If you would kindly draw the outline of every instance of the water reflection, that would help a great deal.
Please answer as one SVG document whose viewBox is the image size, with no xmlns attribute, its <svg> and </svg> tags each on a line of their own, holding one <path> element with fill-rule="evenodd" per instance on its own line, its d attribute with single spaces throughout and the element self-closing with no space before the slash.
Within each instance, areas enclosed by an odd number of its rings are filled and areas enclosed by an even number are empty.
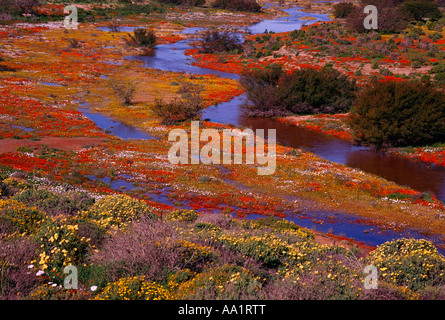
<svg viewBox="0 0 445 320">
<path fill-rule="evenodd" d="M 277 129 L 277 142 L 287 146 L 301 148 L 331 161 L 343 164 L 370 173 L 375 174 L 403 186 L 407 186 L 422 192 L 432 192 L 440 201 L 445 201 L 445 168 L 416 162 L 402 157 L 381 152 L 377 152 L 353 145 L 349 142 L 306 129 L 283 123 L 273 119 L 245 117 L 241 114 L 240 105 L 246 97 L 242 95 L 229 102 L 207 108 L 203 113 L 203 118 L 218 123 L 227 123 L 254 129 Z"/>
</svg>

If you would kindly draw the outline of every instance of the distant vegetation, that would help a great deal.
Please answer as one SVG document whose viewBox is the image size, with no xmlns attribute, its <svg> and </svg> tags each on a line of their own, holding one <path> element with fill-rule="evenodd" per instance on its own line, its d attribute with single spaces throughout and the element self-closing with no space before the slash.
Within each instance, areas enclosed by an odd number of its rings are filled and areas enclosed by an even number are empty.
<svg viewBox="0 0 445 320">
<path fill-rule="evenodd" d="M 354 31 L 364 32 L 368 32 L 363 25 L 363 21 L 366 15 L 363 11 L 364 6 L 369 5 L 376 5 L 378 12 L 379 32 L 387 33 L 400 32 L 407 28 L 411 22 L 420 21 L 438 21 L 443 15 L 439 9 L 439 5 L 444 5 L 435 0 L 411 1 L 413 0 L 362 0 L 360 6 L 353 6 L 352 3 L 341 3 L 334 5 L 334 16 L 338 18 L 346 18 L 348 28 Z"/>
<path fill-rule="evenodd" d="M 244 11 L 257 12 L 261 11 L 261 5 L 258 4 L 256 0 L 215 0 L 212 5 L 214 8 L 218 8 L 231 10 L 236 11 Z"/>
<path fill-rule="evenodd" d="M 417 81 L 378 81 L 365 88 L 359 96 L 357 102 L 352 110 L 350 124 L 358 141 L 379 147 L 419 146 L 445 140 L 445 94 L 435 88 L 429 83 L 424 83 Z"/>
</svg>

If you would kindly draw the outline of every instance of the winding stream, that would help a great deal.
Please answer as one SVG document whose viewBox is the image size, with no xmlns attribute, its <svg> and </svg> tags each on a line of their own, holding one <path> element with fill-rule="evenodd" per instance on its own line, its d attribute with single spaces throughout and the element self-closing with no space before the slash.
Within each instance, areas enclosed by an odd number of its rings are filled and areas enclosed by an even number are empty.
<svg viewBox="0 0 445 320">
<path fill-rule="evenodd" d="M 277 141 L 284 145 L 303 149 L 329 160 L 375 174 L 398 184 L 407 186 L 419 191 L 429 192 L 437 196 L 440 200 L 445 202 L 445 169 L 434 165 L 427 165 L 397 156 L 369 150 L 365 148 L 354 146 L 349 142 L 306 129 L 282 123 L 276 120 L 267 118 L 250 118 L 242 115 L 240 108 L 244 94 L 227 102 L 212 106 L 204 110 L 202 118 L 213 122 L 230 124 L 257 129 L 277 129 Z M 238 79 L 239 75 L 198 67 L 192 65 L 193 58 L 184 54 L 185 50 L 189 49 L 191 40 L 187 39 L 171 44 L 157 45 L 155 56 L 129 56 L 125 59 L 143 60 L 146 67 L 168 71 L 198 74 L 212 74 L 231 79 Z M 337 234 L 343 234 L 369 244 L 376 245 L 401 236 L 391 231 L 380 230 L 376 233 L 368 233 L 369 226 L 355 224 L 350 218 L 337 215 L 341 222 L 318 224 L 311 219 L 289 216 L 288 220 L 294 220 L 299 226 L 312 227 L 325 232 L 330 229 Z M 301 8 L 284 9 L 290 16 L 269 20 L 264 20 L 247 28 L 254 34 L 266 31 L 281 32 L 294 30 L 315 22 L 332 20 L 325 14 L 311 14 L 300 11 Z M 203 28 L 188 28 L 182 33 L 191 34 L 204 30 Z M 422 237 L 418 233 L 407 231 L 402 236 Z M 309 212 L 308 217 L 317 218 L 322 212 Z M 123 138 L 139 138 L 126 136 L 124 131 Z M 312 20 L 302 19 L 306 17 L 314 17 Z M 102 31 L 107 31 L 107 27 L 100 27 Z M 255 218 L 253 214 L 248 218 Z"/>
</svg>

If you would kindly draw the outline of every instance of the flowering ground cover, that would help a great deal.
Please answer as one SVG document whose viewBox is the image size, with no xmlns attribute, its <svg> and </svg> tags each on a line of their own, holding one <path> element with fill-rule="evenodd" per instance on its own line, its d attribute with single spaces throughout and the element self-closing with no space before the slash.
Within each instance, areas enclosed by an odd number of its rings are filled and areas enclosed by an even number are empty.
<svg viewBox="0 0 445 320">
<path fill-rule="evenodd" d="M 124 56 L 141 54 L 139 49 L 126 46 L 123 32 L 110 32 L 97 29 L 104 23 L 84 22 L 76 31 L 65 31 L 60 23 L 3 26 L 0 41 L 1 65 L 7 67 L 0 71 L 0 263 L 2 270 L 1 297 L 31 299 L 305 299 L 443 298 L 445 259 L 436 249 L 444 250 L 445 208 L 435 197 L 400 186 L 379 177 L 328 161 L 298 149 L 277 146 L 277 167 L 274 176 L 257 176 L 257 165 L 172 165 L 167 156 L 172 143 L 167 140 L 170 129 L 179 128 L 190 131 L 189 122 L 163 126 L 151 110 L 157 98 L 171 100 L 198 88 L 206 106 L 227 101 L 243 92 L 236 81 L 209 75 L 198 76 L 143 68 L 143 63 Z M 343 236 L 306 229 L 284 219 L 289 217 L 310 220 L 316 225 L 334 224 L 348 216 L 357 224 L 363 224 L 378 235 L 385 230 L 404 233 L 413 231 L 430 240 L 403 239 L 381 245 L 377 248 Z M 86 101 L 92 111 L 109 115 L 121 122 L 149 133 L 154 139 L 121 139 L 100 128 L 77 108 Z M 175 34 L 183 25 L 168 24 L 152 16 L 143 23 L 155 28 L 161 42 L 173 42 L 183 37 Z M 342 133 L 343 116 L 317 116 L 303 121 L 317 130 Z M 377 264 L 382 271 L 378 291 L 363 290 L 363 267 L 371 262 Z M 124 104 L 110 86 L 110 81 L 133 84 L 137 90 L 130 104 Z M 63 289 L 63 269 L 68 263 L 79 267 L 79 290 Z M 201 128 L 223 129 L 231 126 L 202 121 Z M 127 21 L 129 26 L 141 23 L 140 18 Z M 407 249 L 400 253 L 393 248 L 398 244 Z M 242 219 L 257 215 L 265 218 L 256 220 Z M 326 119 L 320 128 L 317 120 Z M 183 24 L 193 25 L 192 18 Z"/>
</svg>

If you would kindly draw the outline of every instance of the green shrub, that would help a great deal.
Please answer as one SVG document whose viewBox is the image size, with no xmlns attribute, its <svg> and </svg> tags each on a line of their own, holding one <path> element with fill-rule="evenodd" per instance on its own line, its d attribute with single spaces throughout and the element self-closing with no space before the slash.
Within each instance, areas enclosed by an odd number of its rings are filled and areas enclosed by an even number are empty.
<svg viewBox="0 0 445 320">
<path fill-rule="evenodd" d="M 243 49 L 239 35 L 235 32 L 227 30 L 219 30 L 213 29 L 204 31 L 201 36 L 197 41 L 197 45 L 199 52 L 207 54 L 212 53 L 220 53 L 229 52 L 242 53 Z"/>
<path fill-rule="evenodd" d="M 404 11 L 408 12 L 412 19 L 419 21 L 426 19 L 437 20 L 441 18 L 442 14 L 438 8 L 438 4 L 433 1 L 408 1 L 403 3 L 402 7 Z"/>
<path fill-rule="evenodd" d="M 356 95 L 357 87 L 354 80 L 350 80 L 344 75 L 334 69 L 330 70 L 329 69 L 319 70 L 308 68 L 298 70 L 291 74 L 285 74 L 282 78 L 278 87 L 280 96 L 284 103 L 287 110 L 296 113 L 332 113 L 348 111 L 354 102 Z"/>
<path fill-rule="evenodd" d="M 127 44 L 137 46 L 141 46 L 149 48 L 153 48 L 155 47 L 157 42 L 157 38 L 155 33 L 154 31 L 150 29 L 136 28 L 133 32 L 133 36 L 132 34 L 128 34 L 128 38 L 123 38 L 126 40 Z"/>
<path fill-rule="evenodd" d="M 257 116 L 279 116 L 290 112 L 298 114 L 323 113 L 333 113 L 337 112 L 348 111 L 354 102 L 356 94 L 357 88 L 355 81 L 349 79 L 344 75 L 332 68 L 326 68 L 319 70 L 308 68 L 297 70 L 290 74 L 282 72 L 280 67 L 273 66 L 262 70 L 256 70 L 248 71 L 242 74 L 240 80 L 241 85 L 246 89 L 249 103 L 243 107 L 248 115 Z"/>
<path fill-rule="evenodd" d="M 261 7 L 257 2 L 256 0 L 215 0 L 212 5 L 215 8 L 225 9 L 229 10 L 238 11 L 244 11 L 257 12 L 261 11 Z"/>
<path fill-rule="evenodd" d="M 28 205 L 35 206 L 40 210 L 52 215 L 73 215 L 79 212 L 79 211 L 88 209 L 90 206 L 94 204 L 94 199 L 84 192 L 77 192 L 67 193 L 64 195 L 58 195 L 43 189 L 30 188 L 14 196 L 14 199 L 24 203 Z"/>
<path fill-rule="evenodd" d="M 25 146 L 21 146 L 16 149 L 17 152 L 21 152 L 28 153 L 33 152 L 33 149 L 30 148 Z"/>
<path fill-rule="evenodd" d="M 418 81 L 411 82 L 403 81 L 375 81 L 363 90 L 351 112 L 350 125 L 358 142 L 373 145 L 379 148 L 392 146 L 423 145 L 443 140 L 445 131 L 445 94 L 435 89 L 431 84 Z"/>
</svg>

